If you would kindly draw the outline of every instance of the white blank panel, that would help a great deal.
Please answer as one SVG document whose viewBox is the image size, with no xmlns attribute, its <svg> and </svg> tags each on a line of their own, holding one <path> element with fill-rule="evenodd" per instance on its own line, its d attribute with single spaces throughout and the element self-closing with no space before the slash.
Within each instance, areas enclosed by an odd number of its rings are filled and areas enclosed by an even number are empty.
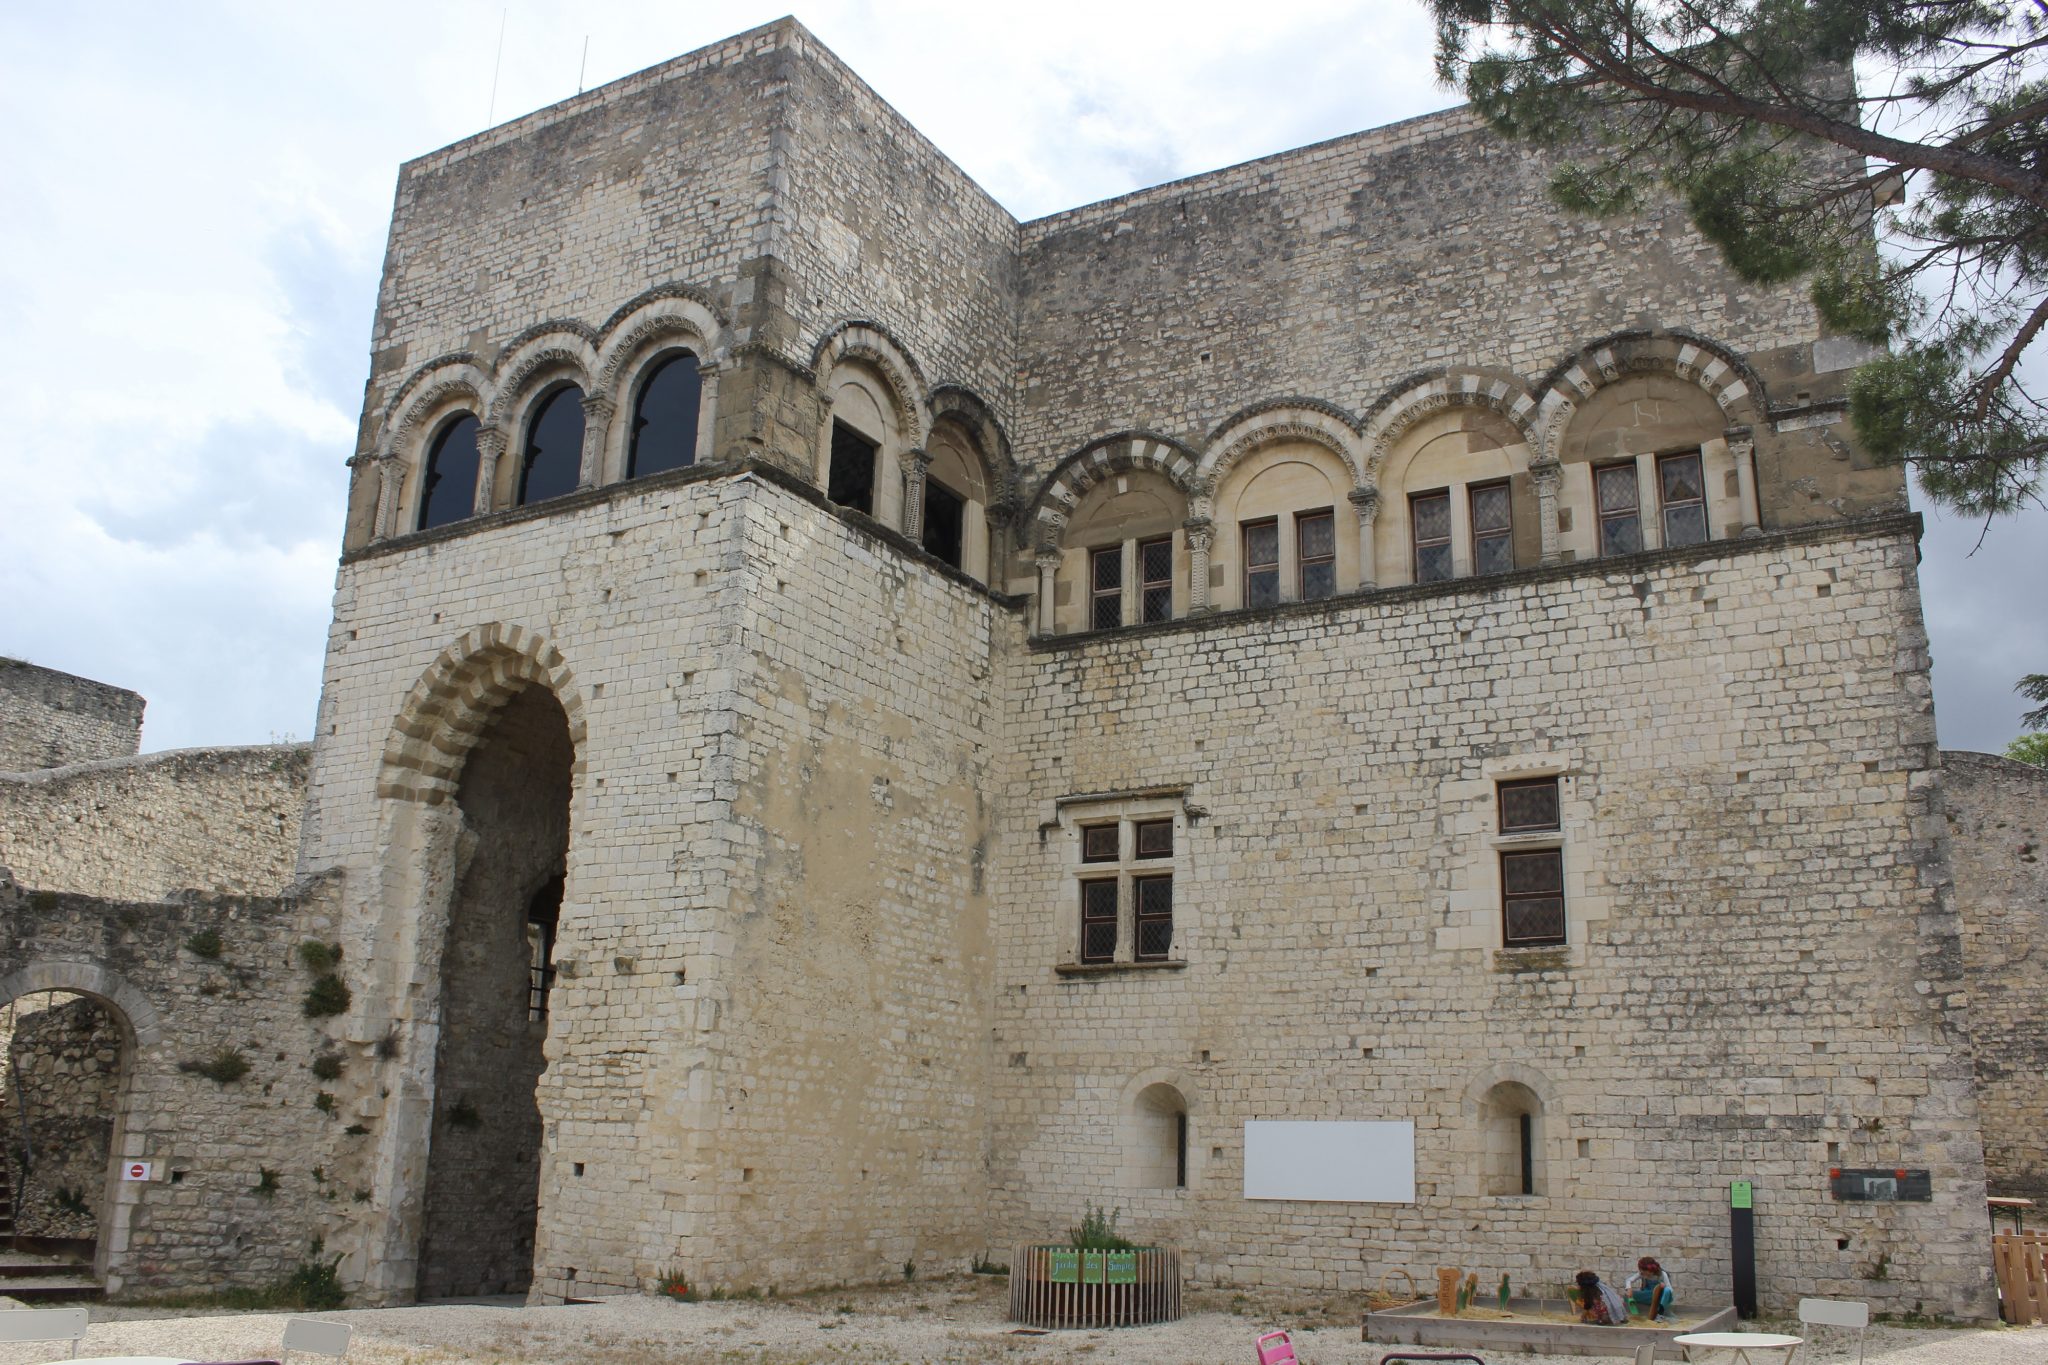
<svg viewBox="0 0 2048 1365">
<path fill-rule="evenodd" d="M 1258 1199 L 1411 1204 L 1415 1203 L 1414 1124 L 1410 1121 L 1246 1121 L 1244 1131 L 1244 1198 Z"/>
</svg>

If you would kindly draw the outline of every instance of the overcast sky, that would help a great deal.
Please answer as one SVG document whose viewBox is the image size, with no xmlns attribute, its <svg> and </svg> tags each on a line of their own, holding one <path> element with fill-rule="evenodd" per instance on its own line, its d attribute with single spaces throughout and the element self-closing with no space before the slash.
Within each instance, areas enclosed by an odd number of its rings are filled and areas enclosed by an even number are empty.
<svg viewBox="0 0 2048 1365">
<path fill-rule="evenodd" d="M 469 3 L 0 3 L 0 328 L 12 369 L 11 427 L 0 443 L 0 653 L 129 687 L 147 696 L 146 749 L 310 735 L 384 235 L 398 163 L 577 92 L 620 76 L 779 16 L 785 5 Z M 1419 0 L 1345 6 L 1272 0 L 1254 7 L 1153 3 L 1043 3 L 1021 8 L 894 0 L 887 4 L 809 3 L 797 15 L 1012 212 L 1027 218 L 1452 104 L 1431 78 L 1430 33 Z M 1997 525 L 1972 558 L 1979 527 L 1930 520 L 1922 568 L 1944 745 L 1996 750 L 2017 732 L 2017 676 L 2048 669 L 2048 512 Z"/>
</svg>

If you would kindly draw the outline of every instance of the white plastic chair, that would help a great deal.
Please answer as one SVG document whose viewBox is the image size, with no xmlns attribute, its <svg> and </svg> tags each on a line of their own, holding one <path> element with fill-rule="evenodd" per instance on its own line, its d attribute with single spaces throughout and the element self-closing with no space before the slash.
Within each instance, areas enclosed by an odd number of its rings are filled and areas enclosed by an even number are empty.
<svg viewBox="0 0 2048 1365">
<path fill-rule="evenodd" d="M 1855 1329 L 1857 1333 L 1858 1365 L 1862 1365 L 1865 1335 L 1869 1321 L 1869 1306 L 1867 1302 L 1813 1298 L 1802 1298 L 1798 1306 L 1798 1317 L 1803 1327 L 1819 1326 Z"/>
<path fill-rule="evenodd" d="M 283 1336 L 283 1358 L 288 1361 L 292 1352 L 300 1351 L 338 1359 L 344 1357 L 348 1349 L 351 1333 L 350 1326 L 309 1318 L 292 1318 L 287 1321 Z"/>
<path fill-rule="evenodd" d="M 75 1358 L 89 1324 L 89 1309 L 81 1307 L 55 1309 L 21 1309 L 0 1311 L 0 1343 L 32 1343 L 65 1340 L 70 1342 L 70 1355 Z"/>
</svg>

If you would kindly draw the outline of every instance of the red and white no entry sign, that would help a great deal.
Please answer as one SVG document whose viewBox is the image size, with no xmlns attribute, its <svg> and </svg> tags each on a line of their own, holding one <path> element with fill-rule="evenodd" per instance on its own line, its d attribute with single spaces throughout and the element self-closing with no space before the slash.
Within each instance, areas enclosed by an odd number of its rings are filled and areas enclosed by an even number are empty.
<svg viewBox="0 0 2048 1365">
<path fill-rule="evenodd" d="M 130 1162 L 123 1169 L 123 1179 L 127 1181 L 149 1181 L 152 1177 L 152 1163 L 144 1162 Z"/>
</svg>

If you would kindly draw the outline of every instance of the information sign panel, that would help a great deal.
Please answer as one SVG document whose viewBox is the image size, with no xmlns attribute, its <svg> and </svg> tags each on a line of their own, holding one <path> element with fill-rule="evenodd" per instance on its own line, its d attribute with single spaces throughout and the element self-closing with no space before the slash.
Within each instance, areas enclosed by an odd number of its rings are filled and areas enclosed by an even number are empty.
<svg viewBox="0 0 2048 1365">
<path fill-rule="evenodd" d="M 1134 1251 L 1110 1251 L 1106 1257 L 1106 1282 L 1112 1285 L 1134 1285 L 1137 1279 L 1136 1267 L 1138 1258 Z"/>
<path fill-rule="evenodd" d="M 1082 1268 L 1081 1283 L 1099 1285 L 1105 1283 L 1105 1252 L 1097 1250 L 1082 1251 Z"/>
<path fill-rule="evenodd" d="M 1050 1253 L 1050 1280 L 1054 1283 L 1070 1284 L 1080 1282 L 1080 1253 L 1073 1249 L 1053 1249 Z"/>
</svg>

